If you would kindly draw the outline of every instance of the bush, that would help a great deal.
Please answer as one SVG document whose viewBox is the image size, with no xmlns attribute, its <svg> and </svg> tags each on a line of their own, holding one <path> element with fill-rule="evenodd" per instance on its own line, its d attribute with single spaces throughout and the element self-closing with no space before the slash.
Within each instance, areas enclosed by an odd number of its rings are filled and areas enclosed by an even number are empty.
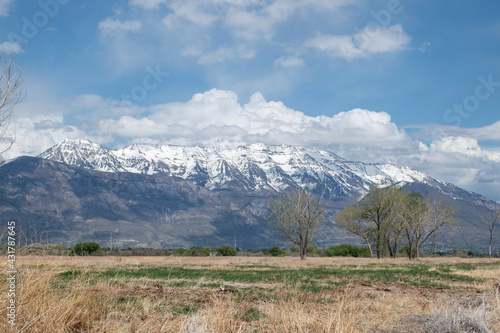
<svg viewBox="0 0 500 333">
<path fill-rule="evenodd" d="M 83 243 L 78 243 L 72 248 L 71 253 L 73 255 L 83 255 L 85 254 L 92 255 L 97 253 L 100 252 L 101 248 L 99 244 L 95 242 L 85 242 Z"/>
<path fill-rule="evenodd" d="M 469 256 L 468 252 L 464 250 L 455 250 L 453 253 L 453 254 L 455 257 L 464 258 L 468 258 Z"/>
<path fill-rule="evenodd" d="M 194 248 L 190 250 L 190 255 L 193 256 L 209 256 L 211 251 L 211 248 L 209 247 L 205 247 L 203 248 Z"/>
<path fill-rule="evenodd" d="M 237 251 L 233 248 L 229 246 L 221 246 L 216 249 L 217 253 L 217 255 L 224 256 L 237 256 Z"/>
<path fill-rule="evenodd" d="M 341 256 L 364 257 L 370 257 L 370 253 L 368 248 L 366 247 L 359 247 L 348 244 L 342 244 L 340 245 L 331 246 L 325 250 L 325 255 L 329 257 L 337 256 Z"/>
<path fill-rule="evenodd" d="M 272 247 L 266 251 L 266 254 L 274 256 L 278 256 L 283 254 L 285 252 L 278 246 L 274 246 Z"/>
</svg>

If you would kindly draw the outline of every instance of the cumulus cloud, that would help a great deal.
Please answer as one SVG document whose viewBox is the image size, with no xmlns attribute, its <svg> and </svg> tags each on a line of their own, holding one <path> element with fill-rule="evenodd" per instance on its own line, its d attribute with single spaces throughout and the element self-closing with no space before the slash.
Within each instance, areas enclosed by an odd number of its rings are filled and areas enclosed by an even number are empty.
<svg viewBox="0 0 500 333">
<path fill-rule="evenodd" d="M 4 43 L 0 43 L 0 53 L 8 53 L 6 54 L 20 53 L 24 52 L 21 45 L 16 43 L 8 42 L 2 42 Z"/>
<path fill-rule="evenodd" d="M 400 149 L 411 142 L 406 133 L 395 125 L 387 113 L 358 109 L 340 113 L 332 117 L 325 116 L 311 117 L 285 106 L 282 102 L 268 101 L 259 93 L 254 93 L 247 104 L 241 105 L 235 92 L 213 89 L 207 92 L 194 95 L 191 100 L 185 103 L 169 103 L 152 107 L 147 116 L 125 116 L 118 119 L 108 119 L 100 122 L 99 127 L 102 132 L 110 133 L 132 141 L 137 141 L 146 139 L 179 144 L 180 137 L 184 144 L 218 145 L 223 146 L 263 142 L 273 144 L 319 145 L 324 146 L 331 144 L 362 144 L 366 146 L 377 146 L 386 149 Z"/>
<path fill-rule="evenodd" d="M 478 156 L 482 155 L 481 149 L 478 142 L 477 138 L 463 137 L 457 137 L 451 136 L 449 137 L 444 137 L 432 142 L 431 147 L 431 151 L 439 152 L 452 153 L 458 153 L 462 154 L 466 156 Z"/>
<path fill-rule="evenodd" d="M 98 23 L 98 27 L 104 35 L 109 35 L 118 33 L 122 33 L 132 31 L 136 31 L 140 30 L 142 25 L 140 21 L 135 20 L 121 21 L 119 19 L 115 19 L 108 17 Z"/>
<path fill-rule="evenodd" d="M 390 27 L 365 27 L 361 32 L 351 35 L 320 35 L 310 39 L 305 42 L 305 46 L 311 48 L 321 51 L 332 57 L 344 58 L 349 60 L 357 58 L 365 58 L 373 54 L 392 52 L 406 48 L 411 39 L 404 31 L 401 25 L 397 24 Z"/>
<path fill-rule="evenodd" d="M 59 115 L 50 114 L 26 118 L 19 118 L 12 121 L 9 128 L 15 133 L 16 142 L 9 150 L 2 154 L 2 159 L 8 159 L 23 155 L 34 156 L 42 152 L 66 138 L 91 138 L 83 131 L 74 126 L 63 125 L 63 117 Z"/>
</svg>

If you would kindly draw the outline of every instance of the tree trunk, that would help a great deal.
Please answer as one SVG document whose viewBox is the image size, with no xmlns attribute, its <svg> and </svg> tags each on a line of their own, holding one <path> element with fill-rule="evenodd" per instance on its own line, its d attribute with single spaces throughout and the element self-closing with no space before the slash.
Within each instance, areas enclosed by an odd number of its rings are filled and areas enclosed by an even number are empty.
<svg viewBox="0 0 500 333">
<path fill-rule="evenodd" d="M 301 260 L 306 260 L 306 249 L 305 249 L 302 247 L 300 247 L 300 256 Z"/>
<path fill-rule="evenodd" d="M 370 252 L 370 257 L 372 258 L 374 257 L 373 250 L 371 246 L 370 242 L 368 238 L 365 238 L 365 240 Z"/>
<path fill-rule="evenodd" d="M 430 256 L 433 257 L 435 242 L 435 240 L 437 232 L 435 232 L 433 236 L 431 247 Z"/>
<path fill-rule="evenodd" d="M 489 259 L 493 258 L 492 257 L 492 238 L 493 234 L 491 231 L 490 235 L 489 246 Z"/>
</svg>

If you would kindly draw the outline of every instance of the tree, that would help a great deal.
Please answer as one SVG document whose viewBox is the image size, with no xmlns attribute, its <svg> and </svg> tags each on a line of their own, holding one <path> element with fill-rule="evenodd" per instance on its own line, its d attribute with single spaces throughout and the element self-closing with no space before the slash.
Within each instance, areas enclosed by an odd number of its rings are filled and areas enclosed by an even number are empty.
<svg viewBox="0 0 500 333">
<path fill-rule="evenodd" d="M 402 202 L 403 196 L 403 191 L 395 186 L 382 187 L 376 186 L 371 186 L 369 193 L 359 202 L 361 216 L 360 217 L 372 225 L 372 231 L 376 248 L 376 254 L 379 259 L 383 257 L 383 252 L 387 245 L 391 256 L 395 257 L 396 253 L 394 253 L 393 248 L 390 246 L 391 236 L 399 238 L 394 240 L 396 247 L 400 237 L 400 233 L 392 232 L 397 220 L 398 212 Z"/>
<path fill-rule="evenodd" d="M 356 203 L 345 207 L 341 212 L 336 215 L 335 220 L 337 224 L 345 230 L 363 239 L 368 248 L 370 253 L 370 257 L 374 257 L 373 252 L 371 245 L 371 237 L 373 234 L 373 228 L 363 218 L 361 209 L 359 205 Z"/>
<path fill-rule="evenodd" d="M 74 254 L 78 255 L 82 255 L 85 253 L 89 255 L 91 255 L 97 253 L 101 248 L 99 244 L 95 242 L 86 242 L 82 243 L 77 243 L 72 249 L 71 253 Z"/>
<path fill-rule="evenodd" d="M 13 56 L 11 56 L 5 61 L 0 53 L 0 67 L 1 65 L 0 74 L 0 142 L 7 141 L 7 146 L 0 149 L 0 154 L 11 148 L 15 140 L 15 135 L 9 133 L 9 127 L 15 106 L 24 100 L 25 93 L 22 89 L 22 74 L 23 72 L 22 67 L 13 68 Z"/>
<path fill-rule="evenodd" d="M 237 250 L 229 246 L 221 246 L 216 249 L 217 253 L 222 256 L 237 256 Z"/>
<path fill-rule="evenodd" d="M 455 221 L 455 215 L 456 209 L 442 198 L 438 197 L 433 199 L 425 198 L 421 195 L 417 193 L 412 193 L 407 195 L 399 215 L 401 222 L 404 226 L 404 230 L 408 243 L 409 248 L 408 255 L 410 260 L 413 258 L 419 260 L 420 247 L 432 236 L 436 234 L 440 228 L 447 224 L 453 224 Z"/>
<path fill-rule="evenodd" d="M 269 228 L 273 231 L 284 241 L 299 248 L 301 260 L 306 260 L 306 254 L 308 246 L 312 243 L 316 233 L 322 225 L 325 218 L 325 208 L 320 195 L 315 195 L 302 189 L 297 189 L 284 194 L 280 194 L 270 199 L 268 204 L 269 212 L 267 216 L 267 221 Z"/>
<path fill-rule="evenodd" d="M 428 207 L 422 195 L 418 193 L 411 193 L 404 198 L 404 203 L 399 212 L 399 219 L 403 227 L 408 245 L 408 249 L 406 252 L 410 260 L 418 256 L 419 244 L 422 245 L 421 241 L 425 233 L 425 227 L 428 221 L 427 218 Z"/>
<path fill-rule="evenodd" d="M 427 197 L 426 202 L 428 209 L 427 215 L 428 223 L 427 228 L 428 232 L 427 236 L 423 239 L 422 243 L 426 241 L 430 236 L 434 237 L 441 228 L 446 225 L 451 225 L 455 224 L 456 220 L 456 210 L 455 206 L 446 201 L 443 197 L 437 197 L 433 199 Z M 420 245 L 417 249 L 417 260 L 419 255 L 418 251 L 420 247 Z M 432 248 L 434 245 L 434 238 L 433 240 Z"/>
<path fill-rule="evenodd" d="M 497 207 L 493 209 L 485 208 L 484 207 L 481 218 L 483 222 L 487 225 L 489 233 L 489 253 L 488 258 L 490 258 L 491 260 L 492 254 L 492 242 L 494 231 L 495 226 L 500 219 L 500 208 Z"/>
<path fill-rule="evenodd" d="M 283 251 L 279 246 L 275 245 L 267 250 L 266 253 L 267 254 L 274 256 L 278 256 L 283 254 Z"/>
</svg>

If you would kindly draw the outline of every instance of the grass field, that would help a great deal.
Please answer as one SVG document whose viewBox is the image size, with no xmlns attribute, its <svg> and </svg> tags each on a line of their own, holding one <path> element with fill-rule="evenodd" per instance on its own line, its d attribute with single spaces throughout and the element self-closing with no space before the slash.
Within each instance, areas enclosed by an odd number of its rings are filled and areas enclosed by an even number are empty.
<svg viewBox="0 0 500 333">
<path fill-rule="evenodd" d="M 16 264 L 19 272 L 16 287 L 16 302 L 17 310 L 15 327 L 8 323 L 7 310 L 10 300 L 7 278 L 1 278 L 0 302 L 3 312 L 0 318 L 0 331 L 5 332 L 286 332 L 500 332 L 500 260 L 444 258 L 423 259 L 418 262 L 410 262 L 406 259 L 308 258 L 305 262 L 297 258 L 237 257 L 82 257 L 18 256 Z M 7 258 L 2 257 L 0 264 L 7 268 Z"/>
</svg>

